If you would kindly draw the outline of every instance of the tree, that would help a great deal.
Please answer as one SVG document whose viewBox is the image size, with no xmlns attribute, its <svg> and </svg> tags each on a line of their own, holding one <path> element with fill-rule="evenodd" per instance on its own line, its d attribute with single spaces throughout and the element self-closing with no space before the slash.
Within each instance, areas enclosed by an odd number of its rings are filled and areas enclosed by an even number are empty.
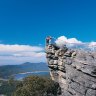
<svg viewBox="0 0 96 96">
<path fill-rule="evenodd" d="M 23 85 L 18 87 L 17 88 L 15 92 L 14 91 L 14 96 L 57 96 L 58 92 L 59 94 L 61 90 L 60 89 L 59 84 L 47 78 L 39 77 L 35 76 L 32 76 L 25 78 L 21 85 Z"/>
</svg>

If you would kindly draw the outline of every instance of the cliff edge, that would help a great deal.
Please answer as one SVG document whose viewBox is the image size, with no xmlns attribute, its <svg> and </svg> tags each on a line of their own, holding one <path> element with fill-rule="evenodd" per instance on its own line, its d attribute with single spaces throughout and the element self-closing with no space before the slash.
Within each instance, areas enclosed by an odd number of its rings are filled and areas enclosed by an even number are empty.
<svg viewBox="0 0 96 96">
<path fill-rule="evenodd" d="M 57 46 L 50 44 L 48 45 L 46 45 L 46 56 L 48 64 L 49 70 L 50 68 L 50 73 L 52 80 L 53 80 L 59 83 L 62 90 L 62 95 L 60 96 L 96 96 L 96 52 L 87 51 L 78 49 L 76 50 L 69 49 L 65 46 L 62 48 L 58 48 Z"/>
</svg>

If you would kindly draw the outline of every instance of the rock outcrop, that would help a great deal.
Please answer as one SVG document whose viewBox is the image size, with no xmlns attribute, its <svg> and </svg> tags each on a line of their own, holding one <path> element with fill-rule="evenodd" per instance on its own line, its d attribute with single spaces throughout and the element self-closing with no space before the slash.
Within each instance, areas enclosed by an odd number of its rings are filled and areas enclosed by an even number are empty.
<svg viewBox="0 0 96 96">
<path fill-rule="evenodd" d="M 50 68 L 50 73 L 52 80 L 53 80 L 59 83 L 61 87 L 62 91 L 62 95 L 60 96 L 96 96 L 96 54 L 95 52 L 91 52 L 86 50 L 82 50 L 78 49 L 78 50 L 73 49 L 75 50 L 68 49 L 65 45 L 62 49 L 57 47 L 53 45 L 49 45 L 47 46 L 46 47 L 46 56 L 48 64 L 49 70 Z"/>
</svg>

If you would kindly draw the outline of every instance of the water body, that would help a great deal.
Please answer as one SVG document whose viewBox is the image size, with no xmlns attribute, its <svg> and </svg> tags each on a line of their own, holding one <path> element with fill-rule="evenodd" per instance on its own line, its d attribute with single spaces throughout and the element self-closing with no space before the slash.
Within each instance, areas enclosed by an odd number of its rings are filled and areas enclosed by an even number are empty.
<svg viewBox="0 0 96 96">
<path fill-rule="evenodd" d="M 35 72 L 29 72 L 16 74 L 15 73 L 14 78 L 17 80 L 21 80 L 26 77 L 31 76 L 49 76 L 49 71 L 37 71 Z"/>
</svg>

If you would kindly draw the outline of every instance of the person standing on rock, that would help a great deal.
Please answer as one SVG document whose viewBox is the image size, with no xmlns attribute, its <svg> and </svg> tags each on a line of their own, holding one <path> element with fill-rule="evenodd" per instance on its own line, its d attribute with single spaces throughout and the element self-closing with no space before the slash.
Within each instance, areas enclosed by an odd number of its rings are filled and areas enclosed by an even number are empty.
<svg viewBox="0 0 96 96">
<path fill-rule="evenodd" d="M 55 46 L 56 44 L 55 43 L 55 39 L 52 37 L 51 36 L 49 43 L 51 45 Z"/>
<path fill-rule="evenodd" d="M 46 39 L 46 46 L 48 46 L 50 44 L 51 36 L 47 36 Z"/>
<path fill-rule="evenodd" d="M 55 41 L 53 37 L 49 36 L 47 36 L 46 39 L 46 45 L 55 45 Z"/>
</svg>

